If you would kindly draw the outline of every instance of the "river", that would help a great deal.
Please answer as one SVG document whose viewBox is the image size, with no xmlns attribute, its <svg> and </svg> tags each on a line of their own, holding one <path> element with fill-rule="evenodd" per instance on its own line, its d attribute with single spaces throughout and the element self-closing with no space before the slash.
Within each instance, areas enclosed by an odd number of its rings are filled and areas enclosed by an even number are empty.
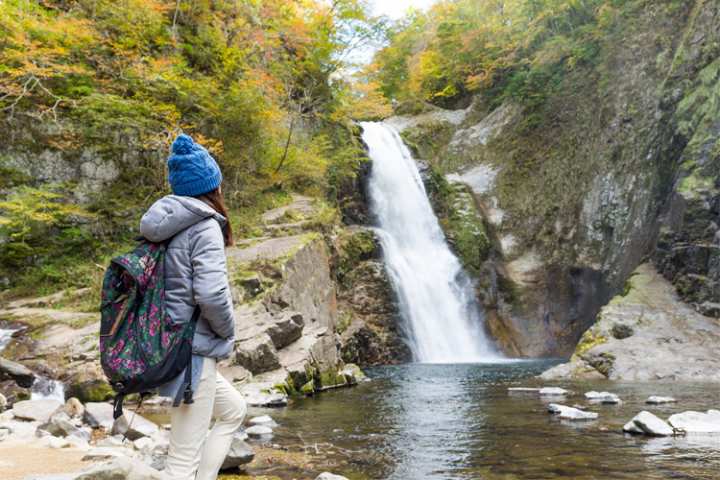
<svg viewBox="0 0 720 480">
<path fill-rule="evenodd" d="M 622 433 L 622 426 L 640 411 L 646 409 L 664 418 L 676 412 L 695 409 L 706 411 L 720 396 L 720 385 L 670 383 L 664 384 L 562 383 L 576 393 L 561 402 L 569 405 L 581 404 L 600 414 L 598 421 L 566 423 L 548 414 L 545 402 L 535 394 L 508 393 L 508 386 L 540 385 L 533 377 L 554 363 L 549 361 L 527 361 L 502 364 L 433 365 L 413 364 L 369 369 L 372 381 L 354 388 L 323 393 L 318 397 L 298 400 L 289 409 L 268 411 L 279 423 L 276 440 L 292 449 L 308 451 L 321 464 L 353 479 L 434 480 L 466 479 L 511 480 L 572 479 L 577 480 L 622 479 L 643 480 L 678 479 L 707 480 L 720 478 L 720 437 L 670 438 L 635 437 Z M 622 405 L 592 405 L 582 395 L 588 390 L 608 390 L 621 395 Z M 680 401 L 674 405 L 654 407 L 644 404 L 647 397 L 654 394 L 674 396 Z"/>
</svg>

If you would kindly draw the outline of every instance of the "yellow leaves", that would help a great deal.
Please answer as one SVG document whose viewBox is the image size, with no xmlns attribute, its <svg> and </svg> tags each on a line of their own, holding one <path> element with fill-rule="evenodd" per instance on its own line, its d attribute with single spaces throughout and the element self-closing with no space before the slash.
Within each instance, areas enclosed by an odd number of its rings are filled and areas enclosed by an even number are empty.
<svg viewBox="0 0 720 480">
<path fill-rule="evenodd" d="M 347 119 L 351 119 L 359 121 L 366 120 L 378 120 L 386 118 L 392 115 L 392 107 L 389 100 L 384 96 L 380 90 L 380 84 L 375 81 L 356 80 L 349 85 L 349 93 L 341 98 L 341 105 L 331 114 L 330 119 L 335 122 L 342 123 Z"/>
</svg>

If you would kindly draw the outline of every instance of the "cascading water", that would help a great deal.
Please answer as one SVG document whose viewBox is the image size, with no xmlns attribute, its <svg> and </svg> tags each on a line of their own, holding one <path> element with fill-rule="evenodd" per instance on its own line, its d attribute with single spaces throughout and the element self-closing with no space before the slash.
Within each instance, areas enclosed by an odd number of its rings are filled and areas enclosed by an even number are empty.
<svg viewBox="0 0 720 480">
<path fill-rule="evenodd" d="M 5 349 L 12 339 L 13 335 L 18 329 L 0 329 L 0 353 Z"/>
<path fill-rule="evenodd" d="M 380 123 L 364 122 L 362 126 L 364 140 L 368 147 L 373 166 L 369 181 L 369 193 L 372 211 L 378 222 L 378 233 L 383 249 L 388 272 L 399 301 L 408 343 L 416 361 L 427 363 L 453 363 L 494 361 L 500 357 L 483 332 L 483 313 L 476 299 L 473 285 L 457 258 L 450 250 L 428 198 L 416 164 L 397 132 L 390 126 Z"/>
<path fill-rule="evenodd" d="M 43 377 L 38 376 L 33 383 L 31 389 L 31 400 L 46 399 L 54 399 L 64 403 L 65 399 L 65 387 L 61 382 Z M 19 329 L 0 329 L 0 353 L 7 347 L 12 340 L 14 333 Z"/>
</svg>

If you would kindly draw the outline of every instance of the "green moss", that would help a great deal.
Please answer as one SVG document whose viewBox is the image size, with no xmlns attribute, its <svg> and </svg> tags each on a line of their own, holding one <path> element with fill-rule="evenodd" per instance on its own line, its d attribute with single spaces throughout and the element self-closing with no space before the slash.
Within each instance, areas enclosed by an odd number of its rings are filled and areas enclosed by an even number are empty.
<svg viewBox="0 0 720 480">
<path fill-rule="evenodd" d="M 315 384 L 314 379 L 311 379 L 303 385 L 301 386 L 300 391 L 301 394 L 308 396 L 314 395 L 315 391 Z"/>
<path fill-rule="evenodd" d="M 108 400 L 113 397 L 115 393 L 107 382 L 100 380 L 88 382 L 69 386 L 66 395 L 69 397 L 77 397 L 82 403 L 91 402 L 103 402 Z"/>
<path fill-rule="evenodd" d="M 447 238 L 453 249 L 460 259 L 466 270 L 475 276 L 480 276 L 483 263 L 488 259 L 492 249 L 492 245 L 487 228 L 477 207 L 472 193 L 467 186 L 459 184 L 451 184 L 440 174 L 436 168 L 431 168 L 426 178 L 426 187 Z"/>
<path fill-rule="evenodd" d="M 337 242 L 337 251 L 336 274 L 339 281 L 342 282 L 351 271 L 356 268 L 363 262 L 379 256 L 379 246 L 375 234 L 370 230 L 349 230 L 345 229 L 340 235 Z"/>
<path fill-rule="evenodd" d="M 441 159 L 440 154 L 449 143 L 454 132 L 454 126 L 448 122 L 436 122 L 421 123 L 417 126 L 404 129 L 401 133 L 403 140 L 417 158 L 430 161 L 437 165 Z"/>
<path fill-rule="evenodd" d="M 596 331 L 595 326 L 585 332 L 581 338 L 578 344 L 574 353 L 574 356 L 582 357 L 586 353 L 593 348 L 599 345 L 606 343 L 608 340 L 608 338 Z"/>
</svg>

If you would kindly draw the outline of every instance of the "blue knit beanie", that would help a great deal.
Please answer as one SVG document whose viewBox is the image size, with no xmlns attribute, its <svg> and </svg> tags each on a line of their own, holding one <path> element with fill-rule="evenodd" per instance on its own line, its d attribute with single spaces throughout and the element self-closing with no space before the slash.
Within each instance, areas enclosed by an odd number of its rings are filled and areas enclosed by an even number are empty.
<svg viewBox="0 0 720 480">
<path fill-rule="evenodd" d="M 205 148 L 194 142 L 192 138 L 185 134 L 180 134 L 172 144 L 172 152 L 168 159 L 169 183 L 174 194 L 185 196 L 198 196 L 214 190 L 219 187 L 222 181 L 222 174 L 216 161 Z"/>
</svg>

